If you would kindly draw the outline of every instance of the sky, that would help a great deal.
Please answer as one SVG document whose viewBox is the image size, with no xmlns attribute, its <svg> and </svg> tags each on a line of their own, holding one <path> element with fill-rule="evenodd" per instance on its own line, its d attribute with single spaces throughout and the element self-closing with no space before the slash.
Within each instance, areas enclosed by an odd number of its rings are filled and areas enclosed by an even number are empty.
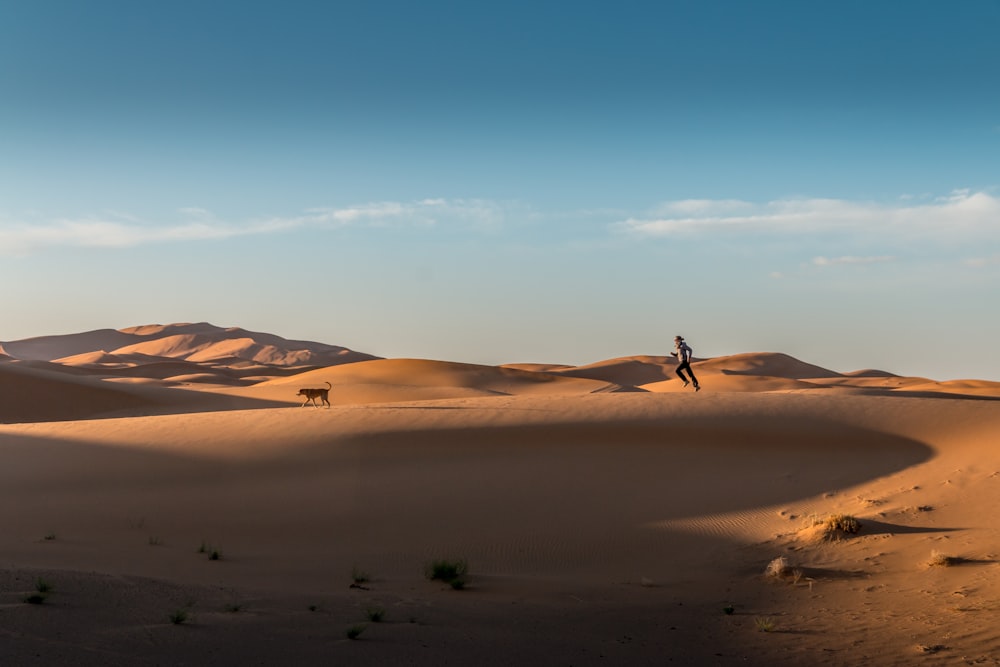
<svg viewBox="0 0 1000 667">
<path fill-rule="evenodd" d="M 839 372 L 870 368 L 940 379 L 1000 377 L 1000 4 L 994 0 L 818 3 L 786 1 L 529 2 L 389 1 L 0 0 L 0 340 L 160 323 L 203 321 L 344 346 L 370 354 L 493 364 L 523 362 L 583 364 L 621 356 L 668 353 L 675 334 L 684 335 L 699 357 L 778 351 Z"/>
</svg>

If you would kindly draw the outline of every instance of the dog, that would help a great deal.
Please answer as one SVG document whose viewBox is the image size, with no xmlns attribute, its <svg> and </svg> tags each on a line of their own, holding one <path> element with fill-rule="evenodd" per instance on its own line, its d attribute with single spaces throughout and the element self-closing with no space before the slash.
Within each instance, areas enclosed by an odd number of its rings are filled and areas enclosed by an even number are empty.
<svg viewBox="0 0 1000 667">
<path fill-rule="evenodd" d="M 331 383 L 326 382 L 328 388 L 303 388 L 298 391 L 297 396 L 305 396 L 306 400 L 301 407 L 304 407 L 311 402 L 316 408 L 320 405 L 316 402 L 318 398 L 329 408 L 331 405 L 328 396 L 332 387 Z"/>
</svg>

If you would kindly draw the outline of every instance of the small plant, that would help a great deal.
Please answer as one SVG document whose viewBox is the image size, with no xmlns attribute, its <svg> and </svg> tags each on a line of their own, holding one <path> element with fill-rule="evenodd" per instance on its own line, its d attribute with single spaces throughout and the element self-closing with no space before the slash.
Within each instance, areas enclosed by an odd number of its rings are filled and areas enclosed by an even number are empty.
<svg viewBox="0 0 1000 667">
<path fill-rule="evenodd" d="M 148 539 L 148 544 L 151 546 L 160 546 L 164 543 L 161 538 L 154 536 L 150 536 Z"/>
<path fill-rule="evenodd" d="M 197 553 L 206 553 L 212 548 L 204 541 L 202 541 L 197 551 Z"/>
<path fill-rule="evenodd" d="M 778 557 L 769 562 L 765 570 L 765 576 L 778 578 L 786 576 L 792 571 L 788 561 L 785 557 Z"/>
<path fill-rule="evenodd" d="M 931 553 L 931 557 L 927 564 L 931 567 L 948 567 L 960 564 L 963 560 L 963 558 L 946 555 L 934 549 Z"/>
<path fill-rule="evenodd" d="M 190 617 L 189 610 L 181 608 L 169 614 L 168 618 L 173 625 L 180 625 L 186 623 Z"/>
<path fill-rule="evenodd" d="M 369 621 L 377 623 L 383 621 L 386 613 L 384 608 L 378 607 L 373 608 L 369 608 L 366 613 Z"/>
<path fill-rule="evenodd" d="M 861 523 L 853 516 L 844 514 L 830 515 L 825 522 L 826 529 L 831 532 L 838 531 L 849 534 L 858 534 L 861 529 Z"/>
<path fill-rule="evenodd" d="M 464 590 L 466 583 L 464 577 L 458 577 L 448 582 L 453 590 Z"/>
<path fill-rule="evenodd" d="M 358 639 L 362 633 L 363 633 L 367 626 L 363 624 L 358 624 L 349 627 L 346 631 L 346 635 L 349 639 L 354 640 Z"/>
<path fill-rule="evenodd" d="M 221 552 L 216 549 L 211 549 L 208 554 L 208 559 L 214 561 L 221 560 L 222 557 Z"/>
<path fill-rule="evenodd" d="M 440 559 L 431 562 L 426 569 L 426 574 L 429 579 L 442 581 L 446 583 L 451 583 L 457 580 L 462 580 L 466 574 L 468 568 L 467 563 L 464 559 L 455 561 Z"/>
<path fill-rule="evenodd" d="M 308 606 L 308 610 L 311 612 L 316 612 L 320 609 L 319 605 L 313 604 L 312 604 Z"/>
<path fill-rule="evenodd" d="M 735 611 L 735 607 L 731 604 L 724 607 L 723 606 L 723 610 L 724 614 L 729 615 L 733 615 Z"/>
<path fill-rule="evenodd" d="M 758 631 L 763 632 L 773 632 L 775 628 L 775 623 L 772 617 L 754 617 L 755 625 Z"/>
<path fill-rule="evenodd" d="M 31 604 L 40 604 L 44 603 L 47 597 L 45 593 L 32 593 L 24 598 L 24 602 Z"/>
<path fill-rule="evenodd" d="M 54 590 L 52 584 L 40 577 L 35 581 L 35 588 L 37 592 L 42 593 L 49 593 Z"/>
<path fill-rule="evenodd" d="M 246 604 L 238 602 L 227 603 L 224 608 L 226 612 L 233 613 L 237 613 L 244 610 Z"/>
<path fill-rule="evenodd" d="M 46 541 L 52 541 L 56 539 L 56 535 L 57 534 L 49 532 L 51 533 L 46 534 L 43 539 Z"/>
<path fill-rule="evenodd" d="M 356 565 L 352 569 L 351 577 L 354 584 L 359 585 L 364 584 L 370 582 L 371 578 L 369 573 L 360 569 Z"/>
</svg>

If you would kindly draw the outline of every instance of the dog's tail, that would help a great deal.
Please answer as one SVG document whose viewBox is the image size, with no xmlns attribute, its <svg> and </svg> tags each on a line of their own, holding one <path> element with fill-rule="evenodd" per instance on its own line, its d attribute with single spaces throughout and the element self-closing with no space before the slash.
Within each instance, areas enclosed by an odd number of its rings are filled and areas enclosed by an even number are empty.
<svg viewBox="0 0 1000 667">
<path fill-rule="evenodd" d="M 324 382 L 328 385 L 328 390 L 332 389 L 332 384 L 329 382 L 328 381 Z"/>
</svg>

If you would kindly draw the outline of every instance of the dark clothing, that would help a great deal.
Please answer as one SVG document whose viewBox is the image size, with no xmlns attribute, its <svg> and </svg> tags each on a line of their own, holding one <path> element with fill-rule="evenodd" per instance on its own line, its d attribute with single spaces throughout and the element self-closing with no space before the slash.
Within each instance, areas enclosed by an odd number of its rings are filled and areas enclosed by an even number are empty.
<svg viewBox="0 0 1000 667">
<path fill-rule="evenodd" d="M 690 362 L 685 360 L 686 361 L 680 361 L 676 369 L 676 373 L 687 385 L 688 380 L 683 371 L 687 371 L 690 376 L 690 381 L 694 383 L 695 386 L 698 386 L 698 382 L 690 366 Z"/>
<path fill-rule="evenodd" d="M 682 340 L 675 340 L 675 350 L 672 354 L 677 357 L 678 365 L 676 369 L 676 373 L 687 386 L 689 380 L 684 374 L 685 369 L 690 376 L 690 380 L 694 385 L 696 389 L 699 388 L 699 384 L 691 368 L 690 364 L 693 350 L 687 343 Z"/>
</svg>

